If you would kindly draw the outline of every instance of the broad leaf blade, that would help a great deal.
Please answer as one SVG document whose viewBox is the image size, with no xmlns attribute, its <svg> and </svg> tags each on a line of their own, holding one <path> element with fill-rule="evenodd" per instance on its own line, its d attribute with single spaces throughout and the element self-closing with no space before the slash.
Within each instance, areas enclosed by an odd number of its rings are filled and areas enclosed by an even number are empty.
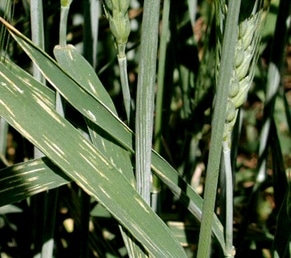
<svg viewBox="0 0 291 258">
<path fill-rule="evenodd" d="M 54 49 L 54 54 L 61 68 L 75 80 L 80 86 L 94 97 L 100 99 L 116 116 L 117 114 L 113 101 L 106 90 L 101 83 L 95 72 L 88 62 L 78 52 L 72 45 L 68 45 L 64 46 L 56 46 Z M 133 169 L 129 152 L 106 138 L 109 136 L 104 136 L 104 132 L 92 122 L 88 119 L 85 119 L 87 124 L 91 139 L 93 143 L 108 159 L 112 161 L 113 165 L 122 172 L 126 174 L 125 177 L 129 179 L 133 186 L 135 182 L 133 173 Z"/>
<path fill-rule="evenodd" d="M 59 93 L 74 107 L 86 117 L 100 127 L 119 142 L 121 144 L 128 143 L 132 143 L 132 139 L 129 128 L 101 101 L 90 94 L 85 90 L 58 65 L 55 61 L 39 48 L 33 44 L 30 40 L 6 22 L 0 17 L 0 21 L 8 28 L 10 33 L 21 47 L 39 68 L 44 76 Z M 132 148 L 132 144 L 125 146 L 128 150 Z"/>
<path fill-rule="evenodd" d="M 111 212 L 113 216 L 139 240 L 154 257 L 185 257 L 185 253 L 168 228 L 142 199 L 124 176 L 112 166 L 110 162 L 68 122 L 51 108 L 2 64 L 0 64 L 0 79 L 1 85 L 0 92 L 1 96 L 0 107 L 0 115 L 3 117 L 14 127 L 43 152 L 50 159 L 58 166 L 87 193 L 92 196 Z M 162 238 L 155 232 L 158 231 Z"/>
<path fill-rule="evenodd" d="M 12 203 L 19 201 L 41 192 L 56 188 L 60 186 L 65 185 L 72 180 L 66 176 L 61 169 L 60 169 L 55 165 L 47 158 L 40 158 L 42 159 L 31 160 L 24 163 L 20 163 L 0 170 L 0 206 L 6 205 Z"/>
<path fill-rule="evenodd" d="M 37 80 L 31 75 L 29 73 L 22 69 L 18 66 L 8 59 L 5 59 L 4 62 L 5 66 L 8 67 L 11 72 L 19 79 L 24 83 L 32 90 L 48 105 L 53 108 L 55 107 L 55 92 L 51 89 Z"/>
<path fill-rule="evenodd" d="M 103 101 L 110 110 L 116 115 L 118 114 L 111 98 L 106 90 L 101 83 L 95 72 L 88 62 L 79 53 L 72 45 L 67 45 L 65 46 L 56 46 L 54 49 L 54 54 L 59 64 L 79 85 L 93 96 Z M 135 187 L 135 180 L 129 152 L 124 149 L 123 148 L 102 136 L 104 133 L 88 119 L 85 119 L 88 126 L 88 131 L 89 131 L 92 143 L 110 160 L 111 160 L 115 167 L 124 173 L 125 177 L 129 179 L 131 184 Z M 144 251 L 136 244 L 134 239 L 124 228 L 120 227 L 122 235 L 130 257 L 147 257 Z"/>
<path fill-rule="evenodd" d="M 91 99 L 85 96 L 84 100 L 81 96 L 85 95 L 86 92 L 81 89 L 77 92 L 73 91 L 75 87 L 81 87 L 74 80 L 64 73 L 62 69 L 47 55 L 35 46 L 25 37 L 2 19 L 0 17 L 0 21 L 2 21 L 21 46 L 38 66 L 50 81 L 54 80 L 59 85 L 55 85 L 57 90 L 61 89 L 60 92 L 65 97 L 64 91 L 68 94 L 73 94 L 72 98 L 67 99 L 72 105 L 76 98 L 75 94 L 84 101 Z M 153 171 L 175 194 L 183 200 L 184 204 L 195 217 L 201 222 L 201 213 L 203 202 L 201 198 L 179 175 L 175 169 L 171 166 L 160 156 L 156 152 L 152 151 L 152 167 Z M 94 120 L 91 115 L 88 114 L 88 110 L 77 109 L 90 120 L 109 134 L 114 139 L 128 150 L 134 153 L 133 144 L 133 132 L 121 121 L 105 106 L 101 100 L 97 99 L 97 106 L 90 110 L 94 116 L 103 119 Z M 222 249 L 224 248 L 224 240 L 222 226 L 214 213 L 214 219 L 212 227 L 213 234 L 214 234 L 220 244 Z M 62 80 L 55 79 L 55 73 L 60 74 Z M 181 181 L 186 186 L 186 190 L 182 190 L 180 186 Z M 91 97 L 95 100 L 95 95 Z M 46 59 L 45 63 L 42 59 Z M 116 123 L 112 121 L 116 119 Z M 188 204 L 190 199 L 190 207 Z M 116 126 L 113 129 L 112 126 Z"/>
<path fill-rule="evenodd" d="M 85 58 L 81 55 L 79 53 L 74 46 L 70 45 L 64 46 L 56 46 L 54 49 L 54 54 L 57 61 L 67 74 L 69 74 L 82 88 L 88 92 L 97 99 L 101 100 L 116 116 L 117 112 L 113 102 L 110 96 L 106 90 L 103 86 L 91 65 L 87 62 Z"/>
</svg>

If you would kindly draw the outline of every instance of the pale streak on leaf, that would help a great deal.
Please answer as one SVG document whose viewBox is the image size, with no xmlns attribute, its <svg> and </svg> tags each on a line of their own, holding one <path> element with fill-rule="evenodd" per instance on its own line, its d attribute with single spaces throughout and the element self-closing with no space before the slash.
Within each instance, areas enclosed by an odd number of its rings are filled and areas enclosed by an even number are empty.
<svg viewBox="0 0 291 258">
<path fill-rule="evenodd" d="M 105 142 L 103 138 L 101 139 L 102 145 L 102 146 L 105 152 L 107 152 L 107 150 Z M 94 131 L 94 133 L 95 133 L 95 132 Z"/>
<path fill-rule="evenodd" d="M 88 185 L 88 181 L 87 180 L 84 176 L 79 173 L 75 171 L 76 176 L 81 180 L 82 180 L 83 183 L 85 183 L 85 185 Z"/>
<path fill-rule="evenodd" d="M 40 160 L 36 159 L 36 160 L 31 162 L 30 166 L 34 166 L 42 163 Z M 38 170 L 43 170 L 43 168 L 39 168 L 41 169 L 35 169 Z M 23 166 L 19 166 L 20 168 L 24 167 L 24 164 Z"/>
<path fill-rule="evenodd" d="M 44 170 L 44 168 L 38 168 L 36 169 L 35 169 L 24 172 L 21 173 L 22 176 L 34 173 L 39 172 Z M 23 168 L 20 167 L 19 169 L 21 170 Z M 16 171 L 15 169 L 14 171 Z M 16 176 L 18 176 L 17 174 Z"/>
<path fill-rule="evenodd" d="M 5 87 L 7 87 L 7 84 L 5 82 L 1 82 L 1 85 Z"/>
<path fill-rule="evenodd" d="M 82 140 L 81 138 L 81 142 L 87 146 L 92 152 L 92 153 L 96 153 L 96 149 L 93 147 L 94 146 L 90 144 L 87 140 L 83 138 Z M 85 149 L 80 143 L 79 145 L 84 151 Z"/>
<path fill-rule="evenodd" d="M 146 241 L 154 250 L 158 250 L 157 249 L 147 237 L 143 240 Z M 141 232 L 140 228 L 135 224 L 133 224 L 132 227 L 136 229 L 135 230 L 142 234 L 144 232 Z"/>
<path fill-rule="evenodd" d="M 41 171 L 45 170 L 43 169 L 45 168 L 38 168 L 36 169 L 30 170 L 26 172 L 22 173 L 22 175 L 24 175 L 34 173 Z"/>
<path fill-rule="evenodd" d="M 8 87 L 6 83 L 1 83 L 2 85 L 2 87 L 6 87 L 9 92 L 10 92 L 15 96 L 16 95 L 14 90 L 12 90 L 12 87 Z"/>
<path fill-rule="evenodd" d="M 110 181 L 108 177 L 106 176 L 105 175 L 105 174 L 98 170 L 94 164 L 86 157 L 81 153 L 79 153 L 82 158 L 97 172 L 98 172 L 99 175 L 108 181 Z"/>
<path fill-rule="evenodd" d="M 2 105 L 7 111 L 11 116 L 11 117 L 15 117 L 14 113 L 12 111 L 6 103 L 4 103 L 0 98 L 0 105 Z"/>
<path fill-rule="evenodd" d="M 65 157 L 65 153 L 63 151 L 60 147 L 61 146 L 59 146 L 53 142 L 47 137 L 44 134 L 43 136 L 44 140 L 43 142 L 56 154 L 64 161 L 68 164 L 69 164 L 69 163 Z"/>
<path fill-rule="evenodd" d="M 48 107 L 53 108 L 55 107 L 52 106 L 52 102 L 47 98 L 46 97 L 46 96 L 39 92 L 34 90 L 34 92 L 32 94 L 35 99 L 41 99 L 43 103 L 44 102 Z"/>
<path fill-rule="evenodd" d="M 97 155 L 102 161 L 106 166 L 111 167 L 111 165 L 108 161 L 108 160 L 104 158 L 104 156 L 95 149 L 88 141 L 84 139 L 79 139 L 88 147 L 89 147 L 92 152 L 92 153 L 89 154 Z M 81 145 L 83 144 L 79 144 L 80 147 L 84 150 L 86 149 Z"/>
<path fill-rule="evenodd" d="M 92 120 L 95 122 L 96 122 L 96 118 L 94 114 L 89 110 L 84 110 L 88 115 L 91 119 Z"/>
<path fill-rule="evenodd" d="M 51 183 L 52 182 L 42 185 L 37 185 L 33 187 L 27 188 L 28 187 L 24 187 L 25 189 L 25 191 L 21 192 L 18 193 L 17 196 L 27 195 L 27 192 L 30 192 L 31 194 L 32 195 L 42 192 L 49 190 L 49 187 L 48 187 Z M 26 184 L 24 183 L 23 185 L 25 186 Z"/>
<path fill-rule="evenodd" d="M 40 177 L 37 176 L 33 177 L 26 179 L 26 181 L 32 182 L 30 181 L 35 181 Z"/>
<path fill-rule="evenodd" d="M 110 160 L 113 166 L 116 167 L 117 167 L 115 161 L 114 163 L 114 159 L 111 155 L 110 158 Z"/>
<path fill-rule="evenodd" d="M 15 129 L 16 127 L 18 131 L 26 138 L 30 141 L 33 142 L 38 145 L 39 144 L 34 137 L 31 136 L 18 122 L 14 119 L 12 119 L 12 124 L 13 122 Z"/>
<path fill-rule="evenodd" d="M 136 197 L 135 198 L 135 199 L 140 205 L 144 210 L 146 213 L 150 213 L 149 209 L 148 208 L 143 202 L 142 200 Z"/>
<path fill-rule="evenodd" d="M 53 118 L 60 124 L 65 127 L 65 124 L 61 121 L 59 116 L 42 100 L 35 94 L 32 94 L 33 97 L 40 106 Z"/>
<path fill-rule="evenodd" d="M 73 172 L 75 176 L 81 180 L 76 180 L 76 178 L 74 179 L 79 186 L 90 196 L 94 196 L 99 202 L 100 200 L 97 195 L 96 196 L 95 189 L 90 185 L 92 184 L 88 184 L 88 182 L 84 176 L 80 175 L 79 172 L 78 172 L 74 170 Z"/>
<path fill-rule="evenodd" d="M 33 85 L 32 85 L 30 80 L 27 78 L 22 78 L 22 81 L 27 85 L 31 87 L 33 87 Z"/>
<path fill-rule="evenodd" d="M 5 87 L 10 91 L 13 92 L 10 90 L 14 89 L 21 94 L 25 93 L 24 92 L 23 90 L 18 87 L 17 86 L 14 82 L 9 79 L 3 72 L 0 72 L 0 75 L 4 78 L 5 78 L 6 81 L 9 82 L 9 86 L 8 87 L 7 83 L 3 82 L 1 82 L 1 85 Z"/>
<path fill-rule="evenodd" d="M 69 55 L 69 58 L 72 60 L 74 60 L 72 53 L 72 51 L 68 51 Z"/>
<path fill-rule="evenodd" d="M 95 87 L 89 79 L 88 82 L 88 83 L 93 93 L 97 95 L 96 88 Z"/>
<path fill-rule="evenodd" d="M 0 183 L 1 181 L 5 181 L 10 180 L 10 181 L 15 180 L 14 178 L 18 179 L 19 178 L 19 174 L 11 174 L 11 176 L 8 176 L 4 178 L 0 179 Z M 29 174 L 35 173 L 43 170 L 43 168 L 37 168 L 39 169 L 30 170 L 26 172 L 22 172 L 21 175 L 21 177 L 23 177 Z M 15 171 L 17 171 L 22 169 L 26 166 L 22 165 L 24 166 L 20 166 L 16 168 L 18 169 L 13 169 L 12 172 Z"/>
<path fill-rule="evenodd" d="M 109 199 L 113 199 L 112 198 L 106 191 L 107 190 L 104 190 L 100 185 L 99 188 Z"/>
<path fill-rule="evenodd" d="M 17 171 L 21 170 L 26 167 L 24 163 L 23 165 L 19 165 L 16 167 L 12 167 L 12 170 L 10 171 Z M 34 161 L 32 164 L 35 165 L 33 163 L 35 163 Z M 37 164 L 38 163 L 36 163 L 36 164 Z"/>
</svg>

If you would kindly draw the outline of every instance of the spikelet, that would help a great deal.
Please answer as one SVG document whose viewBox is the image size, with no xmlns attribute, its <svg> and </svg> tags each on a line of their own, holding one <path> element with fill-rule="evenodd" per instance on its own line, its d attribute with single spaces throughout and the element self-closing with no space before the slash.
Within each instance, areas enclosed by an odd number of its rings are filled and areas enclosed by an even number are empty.
<svg viewBox="0 0 291 258">
<path fill-rule="evenodd" d="M 245 101 L 247 97 L 248 91 L 252 83 L 254 75 L 255 67 L 258 57 L 258 52 L 260 43 L 262 28 L 263 27 L 266 14 L 264 7 L 264 0 L 246 0 L 242 1 L 238 27 L 238 36 L 235 53 L 233 64 L 233 71 L 230 83 L 227 107 L 227 112 L 225 120 L 224 135 L 224 144 L 226 148 L 230 148 L 231 138 L 231 134 L 237 117 L 238 109 Z M 227 5 L 220 4 L 215 7 L 219 8 L 220 17 L 217 18 L 218 41 L 217 54 L 217 67 L 219 67 L 220 59 L 221 44 L 220 42 L 223 31 L 223 26 L 224 18 L 227 12 L 227 8 L 221 8 Z"/>
<path fill-rule="evenodd" d="M 130 26 L 128 14 L 129 4 L 130 6 L 130 0 L 105 0 L 104 3 L 104 8 L 107 19 L 108 19 L 110 28 L 115 40 L 117 46 L 118 52 L 118 56 L 120 57 L 124 57 L 125 55 L 125 46 L 128 40 L 128 37 L 130 33 Z"/>
</svg>

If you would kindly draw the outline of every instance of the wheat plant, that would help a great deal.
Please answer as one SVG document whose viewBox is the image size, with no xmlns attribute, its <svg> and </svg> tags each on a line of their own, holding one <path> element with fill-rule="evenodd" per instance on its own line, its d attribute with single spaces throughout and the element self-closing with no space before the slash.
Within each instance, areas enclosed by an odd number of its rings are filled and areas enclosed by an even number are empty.
<svg viewBox="0 0 291 258">
<path fill-rule="evenodd" d="M 284 51 L 290 42 L 290 0 L 268 0 L 240 1 L 229 0 L 197 1 L 114 0 L 50 1 L 33 0 L 14 1 L 0 1 L 0 43 L 1 51 L 0 74 L 0 156 L 1 160 L 0 181 L 0 257 L 196 257 L 200 258 L 213 257 L 290 257 L 290 185 L 289 181 L 291 141 L 290 136 L 290 89 L 286 82 L 291 73 L 290 61 Z M 271 87 L 274 73 L 277 87 Z M 280 58 L 276 59 L 276 52 L 280 52 Z"/>
</svg>

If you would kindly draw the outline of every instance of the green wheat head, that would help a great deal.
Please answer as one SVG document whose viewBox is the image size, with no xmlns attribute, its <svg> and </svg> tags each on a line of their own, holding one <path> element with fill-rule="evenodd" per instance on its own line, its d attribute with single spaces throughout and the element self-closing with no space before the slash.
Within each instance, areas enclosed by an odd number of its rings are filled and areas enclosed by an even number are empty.
<svg viewBox="0 0 291 258">
<path fill-rule="evenodd" d="M 238 35 L 235 54 L 233 62 L 233 66 L 232 77 L 230 83 L 227 107 L 227 112 L 225 120 L 224 135 L 224 142 L 226 142 L 228 147 L 230 147 L 231 134 L 234 126 L 239 109 L 245 101 L 247 97 L 248 91 L 252 83 L 254 75 L 255 67 L 258 58 L 262 27 L 263 27 L 266 14 L 264 7 L 264 0 L 258 0 L 254 1 L 251 0 L 247 1 L 242 1 L 239 19 L 239 23 L 237 27 Z M 217 51 L 216 55 L 217 65 L 217 72 L 219 68 L 221 52 L 221 43 L 223 32 L 223 24 L 228 11 L 224 1 L 221 1 L 221 3 L 216 5 L 217 14 Z"/>
<path fill-rule="evenodd" d="M 118 55 L 121 57 L 125 57 L 125 46 L 128 40 L 128 37 L 130 33 L 130 27 L 128 13 L 128 9 L 130 4 L 130 0 L 105 0 L 104 3 L 104 9 L 107 19 L 108 19 L 110 28 L 115 40 L 117 47 L 118 51 Z"/>
</svg>

